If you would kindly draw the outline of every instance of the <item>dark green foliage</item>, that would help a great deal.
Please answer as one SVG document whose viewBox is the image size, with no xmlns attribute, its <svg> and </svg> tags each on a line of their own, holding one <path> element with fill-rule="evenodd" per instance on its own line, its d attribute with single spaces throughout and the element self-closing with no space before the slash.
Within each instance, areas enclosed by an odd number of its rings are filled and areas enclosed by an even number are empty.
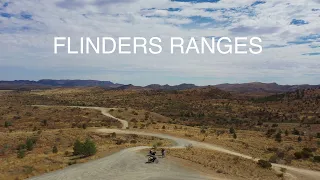
<svg viewBox="0 0 320 180">
<path fill-rule="evenodd" d="M 132 144 L 136 144 L 137 142 L 138 141 L 134 139 L 129 142 Z"/>
<path fill-rule="evenodd" d="M 285 96 L 285 94 L 277 94 L 269 96 L 258 98 L 256 98 L 252 99 L 253 102 L 258 103 L 270 102 L 275 101 L 279 101 L 283 100 L 283 99 Z"/>
<path fill-rule="evenodd" d="M 73 151 L 73 155 L 81 155 L 83 151 L 83 144 L 78 140 L 76 140 L 75 144 L 74 142 Z"/>
<path fill-rule="evenodd" d="M 235 139 L 237 139 L 237 136 L 235 132 L 233 135 L 234 140 Z"/>
<path fill-rule="evenodd" d="M 296 159 L 301 159 L 302 157 L 302 153 L 300 152 L 295 152 L 294 155 Z"/>
<path fill-rule="evenodd" d="M 229 130 L 230 135 L 231 134 L 234 134 L 235 132 L 234 128 L 232 126 Z"/>
<path fill-rule="evenodd" d="M 7 128 L 10 126 L 12 126 L 12 122 L 8 121 L 5 121 L 4 127 L 5 126 Z"/>
<path fill-rule="evenodd" d="M 277 155 L 274 155 L 270 157 L 269 160 L 270 163 L 276 163 L 278 159 Z"/>
<path fill-rule="evenodd" d="M 301 136 L 299 136 L 297 140 L 299 141 L 297 142 L 301 142 L 302 140 Z"/>
<path fill-rule="evenodd" d="M 313 156 L 312 151 L 311 149 L 307 148 L 303 148 L 303 150 L 298 152 L 295 152 L 294 155 L 296 158 L 297 159 L 307 159 Z"/>
<path fill-rule="evenodd" d="M 319 138 L 320 138 L 320 133 L 317 133 L 316 137 Z"/>
<path fill-rule="evenodd" d="M 34 147 L 35 141 L 36 140 L 32 139 L 28 138 L 26 141 L 26 148 L 28 151 L 32 151 Z"/>
<path fill-rule="evenodd" d="M 298 130 L 294 128 L 292 132 L 293 135 L 300 135 L 300 132 Z"/>
<path fill-rule="evenodd" d="M 114 138 L 116 138 L 116 133 L 114 131 L 112 134 L 111 132 L 111 137 Z"/>
<path fill-rule="evenodd" d="M 96 154 L 97 151 L 95 143 L 89 139 L 88 139 L 84 142 L 83 147 L 83 152 L 82 154 L 86 157 L 91 156 L 95 154 Z"/>
<path fill-rule="evenodd" d="M 282 141 L 281 134 L 279 131 L 275 136 L 275 140 L 278 142 L 281 142 Z"/>
<path fill-rule="evenodd" d="M 271 137 L 276 131 L 276 129 L 268 129 L 266 133 L 267 138 L 268 137 Z"/>
<path fill-rule="evenodd" d="M 25 149 L 19 149 L 17 153 L 17 157 L 20 159 L 24 158 L 25 156 Z"/>
<path fill-rule="evenodd" d="M 88 128 L 87 127 L 87 124 L 83 124 L 82 127 L 84 129 Z"/>
<path fill-rule="evenodd" d="M 27 149 L 26 145 L 24 144 L 19 144 L 17 148 L 17 150 L 22 150 L 25 149 L 23 150 Z"/>
<path fill-rule="evenodd" d="M 278 127 L 278 124 L 272 124 L 272 127 Z"/>
<path fill-rule="evenodd" d="M 316 162 L 320 162 L 320 156 L 314 156 L 313 161 Z"/>
<path fill-rule="evenodd" d="M 289 134 L 288 130 L 285 130 L 285 135 L 288 136 Z"/>
<path fill-rule="evenodd" d="M 264 168 L 271 168 L 272 166 L 273 165 L 269 162 L 264 160 L 259 160 L 257 164 L 261 167 Z"/>
<path fill-rule="evenodd" d="M 81 155 L 86 157 L 94 155 L 97 151 L 95 143 L 89 139 L 88 139 L 83 143 L 78 140 L 76 140 L 76 142 L 74 144 L 73 151 L 74 149 L 73 155 Z"/>
<path fill-rule="evenodd" d="M 58 153 L 58 149 L 56 145 L 54 146 L 53 147 L 52 152 L 54 153 Z"/>
</svg>

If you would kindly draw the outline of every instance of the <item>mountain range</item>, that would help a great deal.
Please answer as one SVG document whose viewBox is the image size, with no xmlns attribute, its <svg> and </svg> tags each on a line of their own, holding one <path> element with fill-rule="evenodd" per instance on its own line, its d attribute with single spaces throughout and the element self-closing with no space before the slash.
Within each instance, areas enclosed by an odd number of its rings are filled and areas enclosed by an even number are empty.
<svg viewBox="0 0 320 180">
<path fill-rule="evenodd" d="M 0 81 L 0 89 L 4 90 L 31 89 L 47 89 L 59 87 L 100 87 L 108 89 L 123 90 L 131 89 L 134 90 L 181 90 L 194 89 L 204 87 L 214 87 L 222 90 L 231 92 L 244 94 L 249 93 L 280 93 L 294 91 L 298 89 L 307 89 L 320 88 L 320 85 L 310 85 L 306 84 L 300 85 L 280 85 L 276 83 L 266 83 L 256 82 L 237 84 L 222 84 L 206 86 L 197 86 L 193 84 L 183 84 L 171 86 L 169 85 L 165 85 L 153 84 L 145 86 L 135 86 L 131 84 L 127 85 L 114 83 L 110 81 L 86 80 L 62 80 L 44 79 L 37 81 L 24 80 L 6 81 Z"/>
</svg>

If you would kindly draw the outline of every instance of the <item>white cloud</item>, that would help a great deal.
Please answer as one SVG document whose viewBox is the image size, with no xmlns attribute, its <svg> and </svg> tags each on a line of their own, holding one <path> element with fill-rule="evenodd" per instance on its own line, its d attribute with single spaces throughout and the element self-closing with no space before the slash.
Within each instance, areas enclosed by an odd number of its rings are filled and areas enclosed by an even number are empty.
<svg viewBox="0 0 320 180">
<path fill-rule="evenodd" d="M 22 12 L 29 12 L 32 16 L 32 20 L 19 19 L 14 17 L 8 18 L 0 16 L 0 66 L 21 66 L 29 68 L 47 69 L 54 68 L 58 69 L 97 68 L 102 67 L 109 71 L 120 70 L 126 71 L 130 70 L 137 72 L 146 70 L 151 77 L 153 72 L 170 72 L 187 78 L 198 77 L 225 77 L 229 80 L 233 77 L 241 80 L 254 79 L 263 81 L 266 77 L 277 78 L 284 84 L 294 73 L 297 77 L 289 83 L 306 81 L 306 83 L 317 83 L 314 77 L 304 76 L 306 72 L 315 74 L 320 77 L 318 56 L 303 56 L 302 54 L 318 51 L 318 48 L 310 48 L 309 44 L 293 44 L 285 47 L 266 49 L 260 56 L 245 55 L 241 56 L 229 55 L 225 56 L 216 54 L 196 55 L 173 55 L 166 53 L 156 56 L 139 54 L 135 55 L 98 55 L 74 56 L 61 54 L 53 56 L 53 36 L 70 36 L 74 38 L 74 43 L 84 36 L 96 37 L 101 36 L 140 36 L 147 37 L 160 36 L 164 38 L 175 36 L 189 37 L 194 36 L 228 36 L 233 37 L 237 35 L 248 36 L 262 36 L 264 46 L 277 45 L 285 45 L 290 41 L 294 41 L 300 37 L 319 33 L 320 21 L 318 21 L 320 11 L 310 11 L 314 8 L 319 7 L 318 0 L 310 1 L 301 0 L 297 1 L 270 0 L 265 3 L 254 7 L 249 6 L 256 0 L 222 0 L 217 3 L 200 3 L 194 4 L 164 0 L 110 0 L 106 1 L 94 0 L 71 1 L 59 0 L 26 0 L 22 1 L 14 1 L 4 8 L 0 12 L 18 15 Z M 309 23 L 302 26 L 289 25 L 293 19 L 301 19 Z M 153 83 L 148 80 L 141 80 L 141 84 Z M 217 9 L 225 9 L 213 11 L 205 11 L 206 8 Z M 182 11 L 174 10 L 168 11 L 167 8 L 178 8 Z M 164 52 L 168 52 L 170 47 L 166 46 Z M 215 20 L 207 23 L 209 17 Z M 122 77 L 117 76 L 117 80 L 121 82 Z M 200 17 L 195 20 L 192 16 Z M 213 79 L 211 83 L 216 83 Z M 210 81 L 200 81 L 208 83 Z"/>
</svg>

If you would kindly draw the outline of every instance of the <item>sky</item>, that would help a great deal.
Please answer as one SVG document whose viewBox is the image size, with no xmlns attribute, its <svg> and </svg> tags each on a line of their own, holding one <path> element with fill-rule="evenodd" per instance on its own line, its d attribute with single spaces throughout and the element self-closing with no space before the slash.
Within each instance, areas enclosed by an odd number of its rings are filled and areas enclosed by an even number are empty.
<svg viewBox="0 0 320 180">
<path fill-rule="evenodd" d="M 30 80 L 49 79 L 84 79 L 107 80 L 119 83 L 140 85 L 155 84 L 172 84 L 190 83 L 201 85 L 228 83 L 261 82 L 276 82 L 280 84 L 320 84 L 320 0 L 195 0 L 0 0 L 0 80 L 7 80 L 26 79 Z M 250 37 L 256 36 L 262 39 L 263 52 L 258 55 L 237 55 L 231 54 L 227 55 L 206 53 L 202 55 L 191 53 L 187 55 L 169 53 L 169 47 L 165 46 L 163 53 L 156 55 L 139 53 L 134 55 L 106 54 L 70 55 L 64 52 L 54 55 L 54 40 L 56 36 L 70 37 L 72 41 L 72 48 L 78 49 L 80 37 L 147 37 L 160 37 L 164 39 L 176 36 L 182 37 L 186 40 L 191 37 L 222 37 L 226 36 L 232 38 L 239 36 Z"/>
</svg>

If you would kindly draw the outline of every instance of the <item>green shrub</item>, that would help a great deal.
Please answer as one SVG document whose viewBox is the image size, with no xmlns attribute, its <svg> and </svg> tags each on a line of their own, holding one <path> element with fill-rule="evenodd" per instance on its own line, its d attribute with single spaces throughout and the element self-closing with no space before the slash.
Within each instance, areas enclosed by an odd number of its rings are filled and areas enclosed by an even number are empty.
<svg viewBox="0 0 320 180">
<path fill-rule="evenodd" d="M 300 135 L 300 132 L 298 130 L 294 128 L 292 132 L 293 135 Z"/>
<path fill-rule="evenodd" d="M 35 141 L 32 139 L 28 138 L 26 141 L 26 148 L 28 151 L 32 151 L 34 147 Z"/>
<path fill-rule="evenodd" d="M 89 139 L 88 139 L 84 142 L 83 147 L 83 155 L 87 157 L 87 156 L 91 156 L 95 154 L 96 154 L 97 151 L 95 143 Z"/>
<path fill-rule="evenodd" d="M 83 144 L 78 140 L 76 140 L 75 144 L 74 142 L 73 151 L 73 155 L 81 155 L 83 151 Z"/>
<path fill-rule="evenodd" d="M 54 146 L 53 147 L 52 152 L 54 153 L 58 153 L 58 149 L 56 145 Z"/>
<path fill-rule="evenodd" d="M 313 159 L 314 162 L 320 162 L 320 156 L 314 156 Z"/>
<path fill-rule="evenodd" d="M 112 134 L 111 132 L 111 137 L 114 138 L 116 138 L 116 133 L 114 131 Z"/>
<path fill-rule="evenodd" d="M 271 137 L 276 131 L 276 129 L 268 129 L 266 133 L 267 138 L 268 137 Z"/>
<path fill-rule="evenodd" d="M 230 135 L 231 134 L 234 134 L 235 132 L 234 128 L 232 126 L 229 130 Z"/>
<path fill-rule="evenodd" d="M 89 139 L 87 139 L 83 144 L 81 141 L 77 140 L 76 141 L 74 144 L 73 151 L 74 149 L 73 155 L 81 155 L 86 157 L 91 156 L 95 154 L 96 154 L 97 151 L 95 143 Z"/>
<path fill-rule="evenodd" d="M 17 148 L 17 150 L 23 150 L 27 149 L 26 145 L 24 144 L 19 144 Z"/>
<path fill-rule="evenodd" d="M 277 155 L 274 155 L 270 157 L 269 162 L 272 163 L 277 163 L 278 158 Z"/>
<path fill-rule="evenodd" d="M 237 139 L 237 137 L 236 133 L 233 133 L 233 138 L 236 139 Z"/>
<path fill-rule="evenodd" d="M 260 167 L 265 168 L 271 168 L 272 166 L 273 165 L 269 162 L 264 160 L 258 160 L 258 163 L 257 163 Z"/>
<path fill-rule="evenodd" d="M 281 142 L 282 141 L 281 134 L 279 131 L 275 136 L 275 140 L 278 142 Z"/>
<path fill-rule="evenodd" d="M 302 156 L 302 157 L 306 159 L 312 157 L 313 156 L 312 152 L 303 150 L 302 152 L 301 150 Z"/>
<path fill-rule="evenodd" d="M 300 159 L 304 158 L 302 159 L 307 159 L 313 156 L 312 152 L 309 148 L 305 148 L 301 151 L 293 153 L 295 154 L 293 155 L 297 158 L 295 159 Z"/>
<path fill-rule="evenodd" d="M 301 136 L 299 136 L 297 140 L 299 141 L 297 142 L 301 142 L 302 140 Z"/>
<path fill-rule="evenodd" d="M 132 144 L 136 144 L 137 142 L 138 141 L 134 139 L 129 142 Z"/>
<path fill-rule="evenodd" d="M 5 126 L 7 128 L 10 126 L 12 126 L 12 122 L 8 121 L 5 121 L 4 127 Z"/>
<path fill-rule="evenodd" d="M 288 136 L 289 135 L 289 131 L 287 130 L 285 130 L 285 135 Z"/>
<path fill-rule="evenodd" d="M 76 162 L 78 161 L 69 161 L 68 164 L 70 166 L 78 163 Z"/>
<path fill-rule="evenodd" d="M 82 126 L 83 129 L 86 129 L 87 128 L 87 124 L 85 122 Z"/>
<path fill-rule="evenodd" d="M 294 155 L 296 159 L 301 159 L 303 157 L 301 152 L 295 152 Z"/>
<path fill-rule="evenodd" d="M 24 158 L 25 156 L 25 149 L 19 149 L 17 153 L 17 157 L 20 159 Z"/>
</svg>

